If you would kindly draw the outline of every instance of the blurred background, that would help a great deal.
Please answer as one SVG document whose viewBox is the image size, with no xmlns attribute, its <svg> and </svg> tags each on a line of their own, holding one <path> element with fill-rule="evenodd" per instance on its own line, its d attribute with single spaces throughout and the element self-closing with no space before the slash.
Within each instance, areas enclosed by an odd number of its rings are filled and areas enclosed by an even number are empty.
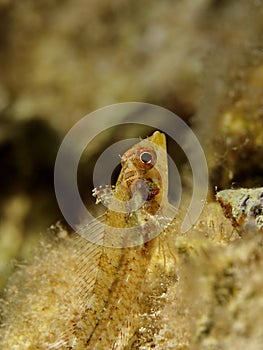
<svg viewBox="0 0 263 350">
<path fill-rule="evenodd" d="M 125 0 L 114 0 L 110 2 L 99 0 L 26 0 L 22 1 L 0 0 L 0 289 L 4 287 L 8 277 L 14 268 L 14 262 L 28 261 L 34 254 L 34 247 L 49 226 L 62 218 L 55 199 L 53 184 L 53 168 L 57 151 L 64 134 L 83 116 L 101 107 L 118 102 L 134 101 L 152 103 L 165 107 L 183 118 L 196 132 L 205 150 L 209 166 L 212 193 L 215 188 L 263 186 L 263 180 L 263 44 L 263 4 L 261 0 L 142 0 L 136 3 Z M 149 135 L 149 130 L 133 130 L 132 134 L 119 130 L 105 133 L 105 138 L 94 144 L 87 157 L 94 160 L 107 145 L 119 138 L 144 136 Z M 89 174 L 80 179 L 82 186 L 89 183 Z M 185 159 L 179 156 L 179 166 L 183 167 Z"/>
</svg>

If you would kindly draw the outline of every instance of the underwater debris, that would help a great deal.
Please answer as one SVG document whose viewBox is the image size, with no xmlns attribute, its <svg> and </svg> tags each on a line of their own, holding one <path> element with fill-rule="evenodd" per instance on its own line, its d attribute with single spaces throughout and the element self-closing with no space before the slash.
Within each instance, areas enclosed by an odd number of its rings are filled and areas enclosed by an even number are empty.
<svg viewBox="0 0 263 350">
<path fill-rule="evenodd" d="M 218 201 L 221 205 L 223 209 L 226 216 L 231 219 L 233 226 L 237 228 L 240 234 L 248 232 L 255 231 L 263 232 L 263 187 L 259 188 L 253 189 L 247 189 L 243 188 L 234 190 L 224 190 L 217 193 L 216 197 Z"/>
</svg>

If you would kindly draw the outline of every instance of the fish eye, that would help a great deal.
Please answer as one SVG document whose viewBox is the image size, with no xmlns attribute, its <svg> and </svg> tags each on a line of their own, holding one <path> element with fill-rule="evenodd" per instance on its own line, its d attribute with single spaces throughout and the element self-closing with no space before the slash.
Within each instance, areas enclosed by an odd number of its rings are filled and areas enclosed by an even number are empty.
<svg viewBox="0 0 263 350">
<path fill-rule="evenodd" d="M 151 153 L 149 152 L 143 152 L 142 154 L 141 152 L 140 159 L 143 163 L 148 164 L 152 162 L 153 158 Z"/>
<path fill-rule="evenodd" d="M 141 168 L 145 170 L 150 169 L 155 165 L 157 158 L 157 156 L 154 150 L 145 148 L 144 149 L 140 149 L 137 154 L 137 156 L 136 165 Z"/>
</svg>

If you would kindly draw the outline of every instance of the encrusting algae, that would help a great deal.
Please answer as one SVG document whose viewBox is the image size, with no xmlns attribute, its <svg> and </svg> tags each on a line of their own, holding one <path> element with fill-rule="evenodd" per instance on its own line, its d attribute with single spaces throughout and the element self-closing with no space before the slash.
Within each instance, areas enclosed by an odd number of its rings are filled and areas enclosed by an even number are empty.
<svg viewBox="0 0 263 350">
<path fill-rule="evenodd" d="M 237 190 L 224 190 L 217 193 L 217 199 L 221 205 L 227 217 L 231 219 L 233 224 L 240 232 L 240 234 L 244 234 L 248 232 L 258 231 L 263 233 L 263 188 L 250 189 L 246 189 L 242 188 Z"/>
<path fill-rule="evenodd" d="M 108 207 L 106 213 L 88 226 L 81 229 L 78 234 L 71 235 L 61 229 L 51 237 L 45 239 L 36 255 L 35 262 L 29 266 L 20 267 L 12 277 L 2 305 L 3 312 L 1 333 L 1 346 L 2 350 L 17 349 L 102 349 L 145 350 L 190 349 L 203 350 L 240 348 L 244 345 L 248 350 L 261 350 L 263 344 L 262 319 L 263 310 L 262 283 L 261 273 L 263 266 L 262 239 L 260 232 L 248 225 L 244 231 L 240 220 L 235 226 L 224 215 L 218 203 L 207 203 L 197 223 L 185 235 L 180 232 L 184 209 L 180 208 L 171 222 L 174 213 L 167 199 L 167 170 L 165 136 L 157 132 L 128 151 L 122 156 L 122 169 L 115 187 L 111 190 L 109 186 L 96 188 L 93 194 Z M 231 193 L 218 192 L 217 197 L 223 206 L 230 203 L 232 211 L 236 205 L 231 198 L 238 198 L 245 191 L 249 198 L 243 203 L 243 214 L 251 213 L 252 202 L 257 198 L 257 219 L 262 211 L 261 190 L 242 190 Z M 117 214 L 114 210 L 122 205 L 118 200 L 126 202 L 124 206 Z"/>
</svg>

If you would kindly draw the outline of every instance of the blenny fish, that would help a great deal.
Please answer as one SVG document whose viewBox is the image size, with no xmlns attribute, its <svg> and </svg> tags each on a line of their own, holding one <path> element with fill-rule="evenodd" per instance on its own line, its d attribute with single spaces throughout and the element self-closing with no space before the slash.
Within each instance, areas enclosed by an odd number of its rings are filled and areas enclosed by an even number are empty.
<svg viewBox="0 0 263 350">
<path fill-rule="evenodd" d="M 141 141 L 126 152 L 121 158 L 122 169 L 114 187 L 102 186 L 93 190 L 93 195 L 97 198 L 97 202 L 101 202 L 108 207 L 107 211 L 100 217 L 78 231 L 75 237 L 75 259 L 80 262 L 76 275 L 77 290 L 73 291 L 79 299 L 79 308 L 65 327 L 66 331 L 51 343 L 48 349 L 92 349 L 96 350 L 113 349 L 124 349 L 133 334 L 138 326 L 137 320 L 141 309 L 141 298 L 144 292 L 144 283 L 152 257 L 158 245 L 158 240 L 172 220 L 175 212 L 168 202 L 168 175 L 166 141 L 165 135 L 157 131 L 153 135 Z"/>
</svg>

